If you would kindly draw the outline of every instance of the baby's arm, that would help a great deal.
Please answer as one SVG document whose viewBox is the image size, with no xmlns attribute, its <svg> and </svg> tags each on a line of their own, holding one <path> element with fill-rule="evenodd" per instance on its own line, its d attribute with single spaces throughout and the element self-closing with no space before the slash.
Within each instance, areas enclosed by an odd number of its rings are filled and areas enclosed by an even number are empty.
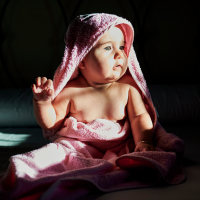
<svg viewBox="0 0 200 200">
<path fill-rule="evenodd" d="M 137 89 L 135 87 L 131 86 L 130 87 L 129 91 L 128 108 L 128 114 L 131 125 L 132 132 L 135 143 L 135 151 L 145 151 L 152 150 L 154 149 L 152 144 L 153 130 L 153 124 L 149 114 L 146 109 L 141 96 Z"/>
<path fill-rule="evenodd" d="M 53 88 L 53 84 L 52 80 L 48 79 L 48 81 L 46 77 L 40 78 L 42 77 L 37 77 L 35 85 L 34 83 L 32 87 L 33 95 L 33 103 L 35 116 L 38 123 L 42 128 L 48 130 L 57 129 L 62 122 L 65 117 L 66 117 L 68 108 L 67 110 L 66 108 L 67 106 L 66 101 L 63 103 L 60 98 L 64 95 L 57 96 L 55 100 L 53 100 L 54 90 Z"/>
</svg>

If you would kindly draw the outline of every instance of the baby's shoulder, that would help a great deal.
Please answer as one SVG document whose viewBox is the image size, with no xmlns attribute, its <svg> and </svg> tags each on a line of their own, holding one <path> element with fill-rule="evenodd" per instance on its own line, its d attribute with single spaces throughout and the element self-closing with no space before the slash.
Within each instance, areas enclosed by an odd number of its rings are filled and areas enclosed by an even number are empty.
<svg viewBox="0 0 200 200">
<path fill-rule="evenodd" d="M 131 75 L 127 74 L 123 76 L 118 82 L 118 84 L 122 87 L 130 89 L 131 88 L 137 88 L 137 87 Z"/>
<path fill-rule="evenodd" d="M 120 92 L 125 91 L 123 92 L 128 92 L 130 88 L 130 85 L 124 82 L 117 82 L 115 85 L 118 91 Z"/>
<path fill-rule="evenodd" d="M 131 73 L 128 73 L 126 74 L 117 82 L 122 83 L 123 83 L 134 86 L 135 84 L 135 82 L 130 74 Z"/>
<path fill-rule="evenodd" d="M 71 81 L 67 83 L 67 84 L 58 95 L 55 100 L 58 99 L 56 100 L 64 99 L 62 100 L 66 99 L 64 100 L 70 99 L 80 90 L 81 86 L 81 85 L 78 81 L 74 80 Z"/>
<path fill-rule="evenodd" d="M 135 96 L 136 94 L 137 96 L 140 95 L 140 91 L 137 85 L 130 74 L 127 74 L 123 76 L 122 79 L 120 79 L 118 83 L 119 83 L 120 86 L 124 89 L 125 89 L 130 93 Z"/>
<path fill-rule="evenodd" d="M 77 90 L 84 87 L 84 82 L 81 78 L 78 78 L 74 79 L 68 82 L 64 88 L 65 91 L 72 91 Z"/>
</svg>

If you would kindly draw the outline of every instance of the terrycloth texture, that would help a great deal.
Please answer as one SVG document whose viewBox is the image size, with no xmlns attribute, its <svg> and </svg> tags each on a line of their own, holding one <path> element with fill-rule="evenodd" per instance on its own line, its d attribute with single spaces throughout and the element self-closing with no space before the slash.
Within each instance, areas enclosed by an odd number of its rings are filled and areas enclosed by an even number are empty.
<svg viewBox="0 0 200 200">
<path fill-rule="evenodd" d="M 37 199 L 40 195 L 42 199 L 76 199 L 93 191 L 112 191 L 121 189 L 142 187 L 149 186 L 163 182 L 173 184 L 180 183 L 185 178 L 179 166 L 179 159 L 183 152 L 183 141 L 173 135 L 167 133 L 160 125 L 157 121 L 156 113 L 144 78 L 138 62 L 132 45 L 133 37 L 133 28 L 129 21 L 114 15 L 104 14 L 93 14 L 78 17 L 73 22 L 68 29 L 66 39 L 66 46 L 63 61 L 55 73 L 54 79 L 55 97 L 57 96 L 69 81 L 78 75 L 78 66 L 82 60 L 96 43 L 106 30 L 114 26 L 118 26 L 122 31 L 124 35 L 126 44 L 125 51 L 128 57 L 128 68 L 136 87 L 141 94 L 142 98 L 154 124 L 154 143 L 156 147 L 156 151 L 141 152 L 133 152 L 134 148 L 134 143 L 127 118 L 123 126 L 108 120 L 101 119 L 97 119 L 90 123 L 84 124 L 71 117 L 66 120 L 64 126 L 57 133 L 49 132 L 44 132 L 45 136 L 53 142 L 40 149 L 24 154 L 13 156 L 10 160 L 10 166 L 8 171 L 3 180 L 3 184 L 4 188 L 11 188 L 11 192 L 8 193 L 11 199 L 22 197 L 21 199 Z M 10 198 L 7 195 L 6 199 Z"/>
<path fill-rule="evenodd" d="M 164 132 L 159 132 L 155 135 L 156 151 L 140 152 L 133 152 L 134 146 L 134 142 L 130 132 L 129 124 L 127 121 L 122 125 L 108 120 L 98 119 L 90 123 L 86 124 L 79 122 L 74 118 L 70 117 L 65 121 L 65 125 L 58 133 L 58 139 L 51 143 L 39 149 L 23 154 L 11 157 L 10 162 L 10 169 L 4 180 L 4 187 L 10 190 L 5 199 L 36 199 L 40 196 L 44 200 L 57 199 L 77 199 L 93 191 L 99 190 L 105 192 L 113 191 L 121 189 L 134 188 L 150 186 L 163 182 L 171 184 L 176 184 L 182 182 L 184 177 L 179 168 L 176 154 L 181 154 L 183 151 L 183 141 L 171 134 Z"/>
</svg>

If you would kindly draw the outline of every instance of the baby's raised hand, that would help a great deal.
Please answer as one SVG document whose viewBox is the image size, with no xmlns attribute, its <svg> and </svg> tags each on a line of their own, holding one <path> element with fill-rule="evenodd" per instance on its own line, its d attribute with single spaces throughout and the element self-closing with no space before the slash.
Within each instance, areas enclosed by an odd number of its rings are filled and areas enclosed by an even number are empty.
<svg viewBox="0 0 200 200">
<path fill-rule="evenodd" d="M 32 85 L 32 89 L 33 95 L 34 100 L 39 101 L 43 101 L 47 102 L 48 101 L 52 101 L 54 93 L 53 82 L 51 79 L 47 79 L 46 77 L 37 77 L 36 79 L 36 83 Z"/>
</svg>

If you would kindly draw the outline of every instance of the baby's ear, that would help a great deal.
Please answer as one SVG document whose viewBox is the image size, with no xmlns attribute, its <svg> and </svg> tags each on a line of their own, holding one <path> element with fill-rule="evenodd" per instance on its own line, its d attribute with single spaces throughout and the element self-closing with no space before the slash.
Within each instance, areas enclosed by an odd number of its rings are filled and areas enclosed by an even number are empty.
<svg viewBox="0 0 200 200">
<path fill-rule="evenodd" d="M 82 60 L 79 65 L 79 68 L 83 70 L 84 68 L 85 70 L 85 65 L 84 60 Z"/>
</svg>

